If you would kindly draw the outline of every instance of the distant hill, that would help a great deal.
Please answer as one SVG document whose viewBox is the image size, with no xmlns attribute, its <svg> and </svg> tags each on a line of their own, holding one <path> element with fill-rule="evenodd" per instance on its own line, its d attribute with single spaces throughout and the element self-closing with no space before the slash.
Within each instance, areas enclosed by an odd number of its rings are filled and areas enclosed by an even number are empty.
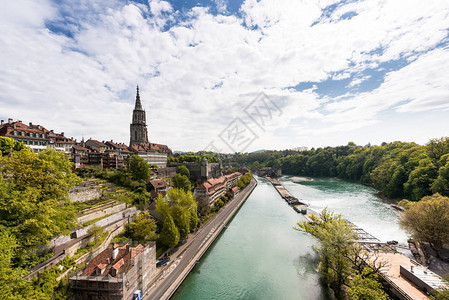
<svg viewBox="0 0 449 300">
<path fill-rule="evenodd" d="M 251 152 L 251 154 L 260 153 L 262 153 L 267 151 L 269 150 L 262 149 L 264 150 L 259 150 Z"/>
</svg>

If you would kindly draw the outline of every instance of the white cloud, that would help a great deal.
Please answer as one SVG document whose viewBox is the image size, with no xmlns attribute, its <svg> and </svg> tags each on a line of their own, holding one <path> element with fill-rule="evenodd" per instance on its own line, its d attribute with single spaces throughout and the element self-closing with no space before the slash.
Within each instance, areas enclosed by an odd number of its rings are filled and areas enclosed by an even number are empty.
<svg viewBox="0 0 449 300">
<path fill-rule="evenodd" d="M 278 124 L 265 132 L 266 149 L 285 142 L 289 139 L 278 135 L 280 129 L 295 136 L 309 134 L 316 137 L 309 138 L 311 142 L 329 134 L 367 126 L 378 121 L 383 111 L 393 109 L 399 113 L 448 108 L 447 93 L 448 87 L 443 73 L 449 60 L 447 48 L 428 51 L 446 39 L 449 20 L 449 4 L 445 1 L 360 1 L 338 6 L 331 16 L 320 19 L 323 9 L 337 1 L 246 0 L 240 10 L 243 20 L 236 16 L 212 15 L 207 8 L 197 7 L 185 13 L 177 12 L 167 1 L 151 0 L 148 7 L 133 3 L 83 1 L 57 4 L 50 2 L 8 2 L 8 9 L 0 11 L 0 67 L 0 116 L 18 118 L 62 131 L 70 135 L 127 141 L 135 87 L 139 82 L 143 103 L 147 110 L 151 141 L 169 144 L 173 149 L 200 150 L 235 117 L 239 115 L 255 94 L 264 91 L 283 108 L 283 115 Z M 400 70 L 388 73 L 383 84 L 374 91 L 337 98 L 321 97 L 317 88 L 300 92 L 290 88 L 302 82 L 320 82 L 329 79 L 339 80 L 354 77 L 348 87 L 353 87 L 370 78 L 361 76 L 364 70 L 401 57 L 409 59 L 409 65 Z M 71 36 L 56 34 L 46 28 L 47 21 L 68 20 L 71 24 L 62 24 L 71 30 Z M 347 12 L 357 13 L 351 20 L 339 20 Z M 217 1 L 217 9 L 226 8 L 226 1 Z M 75 15 L 61 14 L 62 7 Z"/>
</svg>

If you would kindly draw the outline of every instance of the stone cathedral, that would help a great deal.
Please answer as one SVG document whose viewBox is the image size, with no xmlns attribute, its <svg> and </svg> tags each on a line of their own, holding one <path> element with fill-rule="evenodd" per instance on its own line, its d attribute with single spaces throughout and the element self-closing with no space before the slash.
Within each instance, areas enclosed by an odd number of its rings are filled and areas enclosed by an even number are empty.
<svg viewBox="0 0 449 300">
<path fill-rule="evenodd" d="M 142 106 L 139 91 L 139 87 L 137 86 L 135 105 L 132 116 L 132 122 L 130 125 L 130 141 L 129 150 L 143 158 L 150 164 L 160 167 L 167 167 L 167 157 L 172 154 L 170 148 L 166 145 L 154 143 L 150 143 L 148 137 L 148 131 L 146 121 L 146 113 Z"/>
<path fill-rule="evenodd" d="M 148 138 L 148 134 L 146 122 L 146 113 L 142 106 L 139 93 L 139 88 L 137 85 L 137 89 L 135 105 L 133 112 L 132 121 L 130 125 L 130 146 L 134 145 L 147 144 L 149 143 Z"/>
</svg>

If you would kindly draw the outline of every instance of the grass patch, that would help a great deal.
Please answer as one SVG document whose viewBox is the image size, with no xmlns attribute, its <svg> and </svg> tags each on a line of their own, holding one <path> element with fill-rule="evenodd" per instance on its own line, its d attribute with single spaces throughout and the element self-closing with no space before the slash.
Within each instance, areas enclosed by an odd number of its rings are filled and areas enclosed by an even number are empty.
<svg viewBox="0 0 449 300">
<path fill-rule="evenodd" d="M 81 225 L 83 228 L 93 224 L 96 223 L 96 222 L 108 217 L 112 215 L 112 214 L 113 213 L 109 214 L 103 216 L 89 221 L 82 224 Z"/>
<path fill-rule="evenodd" d="M 77 202 L 72 204 L 73 206 L 78 212 L 88 209 L 105 204 L 112 201 L 110 200 L 112 199 L 105 198 L 107 199 L 101 198 L 97 198 L 99 199 L 96 199 L 84 202 Z"/>
<path fill-rule="evenodd" d="M 109 233 L 110 232 L 104 232 L 99 239 L 90 243 L 86 245 L 86 247 L 78 249 L 75 253 L 76 254 L 72 257 L 74 261 L 75 260 L 79 258 L 85 254 L 92 251 L 100 245 L 105 240 Z"/>
</svg>

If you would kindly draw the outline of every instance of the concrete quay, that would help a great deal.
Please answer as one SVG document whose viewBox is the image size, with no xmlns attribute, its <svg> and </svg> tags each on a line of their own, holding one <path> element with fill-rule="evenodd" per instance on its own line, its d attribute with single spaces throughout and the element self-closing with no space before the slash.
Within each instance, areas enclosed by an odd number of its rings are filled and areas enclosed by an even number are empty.
<svg viewBox="0 0 449 300">
<path fill-rule="evenodd" d="M 153 280 L 152 285 L 142 299 L 169 299 L 175 292 L 196 264 L 196 263 L 204 254 L 212 244 L 245 201 L 257 185 L 257 181 L 253 179 L 247 187 L 243 190 L 231 201 L 225 206 L 196 233 L 189 235 L 187 243 L 181 246 L 171 257 L 171 263 L 158 274 Z"/>
</svg>

